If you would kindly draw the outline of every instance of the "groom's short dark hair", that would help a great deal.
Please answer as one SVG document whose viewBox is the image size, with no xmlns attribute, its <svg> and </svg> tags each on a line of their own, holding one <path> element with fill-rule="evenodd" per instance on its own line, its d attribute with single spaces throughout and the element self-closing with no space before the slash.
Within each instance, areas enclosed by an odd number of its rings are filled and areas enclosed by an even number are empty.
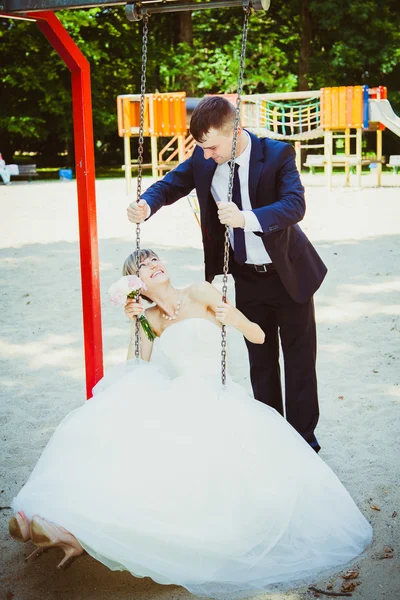
<svg viewBox="0 0 400 600">
<path fill-rule="evenodd" d="M 210 129 L 222 130 L 228 134 L 233 130 L 234 122 L 236 111 L 231 102 L 220 96 L 208 96 L 201 100 L 193 112 L 190 123 L 190 132 L 195 140 L 201 143 L 205 141 L 205 137 Z"/>
</svg>

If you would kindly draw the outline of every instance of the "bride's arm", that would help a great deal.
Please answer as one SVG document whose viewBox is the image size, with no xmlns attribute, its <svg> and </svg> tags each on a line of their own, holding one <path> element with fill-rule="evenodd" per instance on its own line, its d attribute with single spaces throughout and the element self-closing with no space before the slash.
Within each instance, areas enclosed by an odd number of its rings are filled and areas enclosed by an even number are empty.
<svg viewBox="0 0 400 600">
<path fill-rule="evenodd" d="M 223 303 L 221 293 L 211 284 L 207 282 L 192 285 L 192 294 L 198 301 L 204 304 L 214 312 L 217 320 L 226 325 L 232 326 L 239 330 L 249 341 L 256 344 L 260 344 L 264 343 L 265 335 L 263 331 L 259 325 L 251 321 L 240 311 L 229 303 Z"/>
</svg>

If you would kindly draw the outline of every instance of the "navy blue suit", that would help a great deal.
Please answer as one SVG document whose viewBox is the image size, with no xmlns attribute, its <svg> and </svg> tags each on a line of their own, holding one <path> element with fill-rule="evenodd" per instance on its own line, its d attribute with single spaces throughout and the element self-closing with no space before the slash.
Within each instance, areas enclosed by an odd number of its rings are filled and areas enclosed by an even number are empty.
<svg viewBox="0 0 400 600">
<path fill-rule="evenodd" d="M 230 259 L 230 271 L 235 279 L 236 305 L 248 318 L 260 324 L 266 334 L 266 342 L 261 346 L 246 342 L 249 350 L 251 380 L 256 398 L 270 405 L 283 414 L 283 408 L 279 364 L 279 330 L 285 363 L 286 418 L 312 446 L 318 448 L 313 432 L 318 420 L 318 403 L 315 370 L 316 342 L 313 295 L 324 279 L 327 269 L 314 248 L 297 223 L 305 216 L 304 192 L 295 163 L 295 154 L 291 145 L 278 141 L 258 138 L 250 133 L 252 143 L 249 170 L 249 194 L 252 207 L 263 229 L 254 235 L 260 235 L 276 271 L 271 273 L 259 273 L 246 266 L 239 266 Z M 203 150 L 197 146 L 192 156 L 149 188 L 142 196 L 151 207 L 151 214 L 187 195 L 195 187 L 200 208 L 206 279 L 211 282 L 214 276 L 223 272 L 224 227 L 218 220 L 216 204 L 211 194 L 211 183 L 217 164 L 211 159 L 205 160 Z"/>
</svg>

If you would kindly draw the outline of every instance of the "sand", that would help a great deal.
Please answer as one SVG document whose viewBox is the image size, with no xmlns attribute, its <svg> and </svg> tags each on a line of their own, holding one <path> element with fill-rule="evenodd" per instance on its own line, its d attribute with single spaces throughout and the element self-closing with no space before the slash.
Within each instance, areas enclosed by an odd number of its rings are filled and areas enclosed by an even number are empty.
<svg viewBox="0 0 400 600">
<path fill-rule="evenodd" d="M 329 274 L 315 298 L 318 329 L 318 373 L 321 413 L 317 434 L 322 447 L 321 456 L 337 474 L 375 530 L 373 544 L 351 567 L 359 571 L 352 597 L 359 600 L 400 599 L 400 493 L 399 489 L 400 323 L 400 176 L 384 175 L 382 189 L 375 188 L 372 176 L 363 176 L 364 189 L 342 187 L 343 178 L 336 176 L 331 194 L 326 189 L 320 176 L 303 176 L 307 191 L 307 213 L 302 226 L 328 266 Z M 7 523 L 12 514 L 10 503 L 25 481 L 62 416 L 85 401 L 76 186 L 74 182 L 21 182 L 0 187 L 0 260 L 1 285 L 0 336 L 1 451 L 0 466 L 0 525 L 1 529 L 0 598 L 10 600 L 68 599 L 73 600 L 118 600 L 155 598 L 189 600 L 190 594 L 180 587 L 155 585 L 150 579 L 136 579 L 127 573 L 111 572 L 86 554 L 61 573 L 54 568 L 61 558 L 61 550 L 51 550 L 30 565 L 23 562 L 34 546 L 20 544 L 8 537 Z M 97 181 L 98 220 L 105 369 L 124 360 L 129 334 L 127 320 L 121 311 L 108 303 L 105 292 L 119 276 L 123 260 L 134 248 L 134 227 L 126 221 L 127 200 L 123 179 Z M 142 247 L 152 247 L 166 259 L 174 282 L 180 287 L 203 279 L 203 262 L 199 227 L 185 199 L 162 211 L 142 227 Z M 241 336 L 233 331 L 228 339 L 228 360 L 235 379 L 249 388 L 247 355 Z M 340 592 L 346 568 L 330 579 L 315 582 L 316 587 Z M 312 598 L 314 594 L 303 587 L 278 598 L 293 600 Z"/>
</svg>

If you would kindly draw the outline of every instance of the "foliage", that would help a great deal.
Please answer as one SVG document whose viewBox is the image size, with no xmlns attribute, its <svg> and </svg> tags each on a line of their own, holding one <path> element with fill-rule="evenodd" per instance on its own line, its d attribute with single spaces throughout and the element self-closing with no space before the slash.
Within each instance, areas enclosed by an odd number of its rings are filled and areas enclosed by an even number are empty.
<svg viewBox="0 0 400 600">
<path fill-rule="evenodd" d="M 396 70 L 399 76 L 400 48 L 400 17 L 397 0 L 388 0 L 384 2 L 373 0 L 323 0 L 311 0 L 311 13 L 313 32 L 313 44 L 311 74 L 315 86 L 368 84 L 370 87 L 385 84 L 388 76 Z"/>
<path fill-rule="evenodd" d="M 388 85 L 390 99 L 395 109 L 400 110 L 400 13 L 397 9 L 397 0 L 387 0 L 383 3 L 376 0 L 289 0 L 284 3 L 273 0 L 267 14 L 257 12 L 252 15 L 247 48 L 244 93 L 290 91 L 297 88 L 301 37 L 299 13 L 303 2 L 307 2 L 311 29 L 308 81 L 313 89 L 326 85 Z M 0 38 L 3 66 L 0 82 L 0 150 L 8 161 L 15 150 L 39 152 L 38 163 L 48 166 L 72 163 L 72 128 L 70 74 L 34 23 L 0 19 Z M 177 14 L 154 15 L 150 18 L 149 29 L 147 91 L 185 91 L 188 96 L 201 96 L 207 93 L 234 92 L 236 88 L 243 17 L 242 9 L 211 10 L 192 12 L 193 44 L 179 42 L 177 36 Z M 58 16 L 91 64 L 95 142 L 98 163 L 117 164 L 121 162 L 122 144 L 117 134 L 116 115 L 116 96 L 125 93 L 138 93 L 140 89 L 141 41 L 141 23 L 129 23 L 122 6 L 58 12 Z M 69 152 L 68 158 L 58 156 L 65 151 Z"/>
</svg>

